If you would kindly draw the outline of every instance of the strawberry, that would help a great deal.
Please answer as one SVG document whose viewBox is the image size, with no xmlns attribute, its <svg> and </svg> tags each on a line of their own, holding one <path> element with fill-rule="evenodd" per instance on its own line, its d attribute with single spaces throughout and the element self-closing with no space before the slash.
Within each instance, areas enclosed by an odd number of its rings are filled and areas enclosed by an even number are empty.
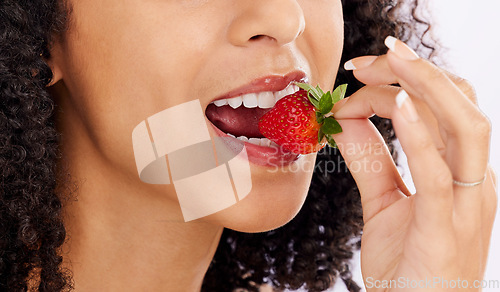
<svg viewBox="0 0 500 292">
<path fill-rule="evenodd" d="M 259 130 L 264 136 L 284 148 L 292 152 L 300 154 L 306 154 L 316 152 L 322 148 L 328 143 L 331 147 L 336 147 L 335 142 L 331 135 L 343 131 L 340 125 L 330 114 L 334 104 L 344 98 L 347 85 L 345 84 L 338 87 L 332 92 L 324 92 L 317 86 L 316 88 L 304 83 L 296 83 L 302 90 L 284 97 L 278 101 L 272 109 L 261 117 L 259 121 Z"/>
</svg>

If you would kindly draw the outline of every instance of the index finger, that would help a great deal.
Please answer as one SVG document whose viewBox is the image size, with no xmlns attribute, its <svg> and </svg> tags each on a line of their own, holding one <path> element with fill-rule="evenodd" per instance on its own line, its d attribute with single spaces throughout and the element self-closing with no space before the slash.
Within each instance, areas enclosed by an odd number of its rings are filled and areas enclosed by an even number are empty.
<svg viewBox="0 0 500 292">
<path fill-rule="evenodd" d="M 346 70 L 353 70 L 353 74 L 357 79 L 365 84 L 374 86 L 383 85 L 395 84 L 399 83 L 397 76 L 392 72 L 387 61 L 387 55 L 382 55 L 378 56 L 363 56 L 355 58 L 346 62 L 344 66 Z M 442 68 L 436 68 L 436 69 L 441 71 L 475 104 L 477 104 L 477 100 L 475 92 L 472 85 L 466 80 Z"/>
<path fill-rule="evenodd" d="M 454 174 L 456 180 L 465 181 L 479 181 L 484 177 L 489 156 L 489 139 L 491 126 L 487 118 L 458 86 L 441 70 L 429 61 L 419 58 L 414 51 L 401 41 L 389 37 L 386 43 L 390 49 L 387 55 L 387 61 L 391 70 L 397 78 L 401 86 L 414 92 L 414 96 L 419 98 L 427 104 L 431 110 L 446 134 L 447 154 L 447 161 Z M 472 141 L 475 147 L 470 147 Z"/>
<path fill-rule="evenodd" d="M 343 129 L 342 133 L 335 135 L 334 138 L 351 173 L 356 182 L 361 195 L 361 200 L 363 208 L 363 219 L 366 222 L 383 209 L 391 205 L 398 200 L 410 194 L 399 173 L 389 150 L 384 140 L 376 128 L 370 120 L 366 118 L 358 119 L 338 119 Z"/>
</svg>

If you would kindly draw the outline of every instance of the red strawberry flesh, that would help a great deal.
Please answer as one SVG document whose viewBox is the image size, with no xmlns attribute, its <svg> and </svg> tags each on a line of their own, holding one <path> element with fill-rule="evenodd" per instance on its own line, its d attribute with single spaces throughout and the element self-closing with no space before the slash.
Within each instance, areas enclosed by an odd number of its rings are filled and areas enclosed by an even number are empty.
<svg viewBox="0 0 500 292">
<path fill-rule="evenodd" d="M 208 119 L 218 128 L 223 132 L 232 134 L 237 137 L 241 136 L 245 136 L 248 138 L 264 138 L 264 136 L 260 133 L 258 125 L 259 119 L 267 112 L 272 109 L 268 108 L 267 109 L 257 108 L 247 108 L 243 106 L 234 109 L 228 105 L 218 107 L 213 104 L 209 104 L 205 113 Z"/>
<path fill-rule="evenodd" d="M 313 105 L 309 101 L 307 97 L 308 93 L 301 89 L 300 91 L 286 96 L 279 100 L 273 108 L 260 119 L 259 124 L 260 131 L 266 137 L 273 141 L 282 147 L 295 153 L 306 154 L 319 151 L 324 145 L 324 143 L 318 143 L 318 132 L 321 126 L 316 121 L 316 111 Z"/>
</svg>

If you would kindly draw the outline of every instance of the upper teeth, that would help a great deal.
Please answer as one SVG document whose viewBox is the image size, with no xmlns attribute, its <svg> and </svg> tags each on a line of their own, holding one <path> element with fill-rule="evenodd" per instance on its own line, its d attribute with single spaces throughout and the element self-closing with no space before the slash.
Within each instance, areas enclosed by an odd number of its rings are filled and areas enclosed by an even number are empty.
<svg viewBox="0 0 500 292">
<path fill-rule="evenodd" d="M 280 91 L 276 92 L 269 92 L 271 91 L 256 93 L 252 93 L 227 99 L 223 99 L 217 100 L 213 102 L 217 107 L 228 105 L 235 109 L 242 105 L 247 108 L 253 108 L 257 107 L 262 108 L 272 108 L 276 102 L 285 96 L 296 92 L 300 89 L 297 85 L 291 84 L 284 89 Z"/>
</svg>

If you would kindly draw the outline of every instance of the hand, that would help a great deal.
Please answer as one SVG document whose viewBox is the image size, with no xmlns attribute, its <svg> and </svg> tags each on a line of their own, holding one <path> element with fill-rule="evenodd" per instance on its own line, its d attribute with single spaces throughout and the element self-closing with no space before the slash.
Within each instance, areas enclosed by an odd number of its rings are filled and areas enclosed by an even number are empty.
<svg viewBox="0 0 500 292">
<path fill-rule="evenodd" d="M 367 85 L 334 108 L 334 116 L 341 124 L 344 131 L 334 137 L 344 158 L 354 177 L 361 193 L 364 223 L 361 252 L 361 268 L 368 291 L 395 290 L 416 284 L 423 289 L 435 287 L 435 291 L 446 290 L 446 282 L 438 283 L 433 281 L 448 281 L 448 287 L 454 283 L 463 286 L 468 282 L 470 288 L 483 278 L 497 203 L 495 174 L 488 164 L 491 126 L 488 120 L 478 108 L 474 90 L 468 82 L 441 69 L 429 62 L 420 58 L 401 41 L 389 38 L 386 42 L 391 49 L 387 55 L 355 58 L 349 65 L 358 67 L 354 72 L 356 78 Z M 396 134 L 406 154 L 416 190 L 414 195 L 409 194 L 382 138 L 368 118 L 374 114 L 392 120 Z M 452 181 L 473 182 L 482 181 L 485 176 L 485 181 L 473 187 L 458 186 Z M 396 105 L 396 97 L 399 93 L 398 100 L 401 106 Z M 399 83 L 401 88 L 389 85 Z M 463 291 L 480 291 L 476 288 Z M 407 91 L 411 97 L 404 99 Z"/>
</svg>

